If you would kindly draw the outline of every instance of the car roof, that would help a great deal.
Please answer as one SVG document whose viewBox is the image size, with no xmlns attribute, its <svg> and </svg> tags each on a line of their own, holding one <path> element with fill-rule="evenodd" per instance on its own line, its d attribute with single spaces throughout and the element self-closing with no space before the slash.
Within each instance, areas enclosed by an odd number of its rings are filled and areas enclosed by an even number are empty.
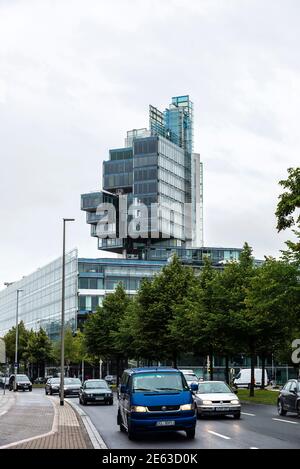
<svg viewBox="0 0 300 469">
<path fill-rule="evenodd" d="M 170 367 L 158 367 L 152 366 L 154 367 L 149 367 L 131 368 L 123 371 L 126 373 L 131 374 L 133 374 L 149 372 L 157 371 L 160 372 L 174 372 L 181 373 L 181 371 L 177 369 Z"/>
<path fill-rule="evenodd" d="M 215 383 L 221 383 L 229 385 L 224 381 L 220 380 L 205 380 L 207 381 L 201 381 L 199 384 Z"/>
</svg>

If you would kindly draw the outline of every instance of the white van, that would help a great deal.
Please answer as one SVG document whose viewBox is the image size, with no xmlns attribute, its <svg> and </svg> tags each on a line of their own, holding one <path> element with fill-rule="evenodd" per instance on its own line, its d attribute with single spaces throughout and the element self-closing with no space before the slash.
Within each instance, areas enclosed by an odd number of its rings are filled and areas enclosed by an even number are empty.
<svg viewBox="0 0 300 469">
<path fill-rule="evenodd" d="M 249 388 L 251 383 L 251 370 L 250 368 L 248 369 L 241 369 L 234 379 L 234 385 L 239 388 Z M 256 368 L 255 367 L 254 374 L 254 383 L 256 387 L 260 387 L 261 386 L 262 378 L 262 369 Z M 265 385 L 268 385 L 269 380 L 268 377 L 266 369 L 265 371 Z"/>
</svg>

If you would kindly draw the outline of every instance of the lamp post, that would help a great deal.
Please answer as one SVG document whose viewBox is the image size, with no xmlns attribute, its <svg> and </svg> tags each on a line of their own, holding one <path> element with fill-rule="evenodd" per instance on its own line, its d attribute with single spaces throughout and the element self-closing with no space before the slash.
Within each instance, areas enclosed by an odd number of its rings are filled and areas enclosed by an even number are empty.
<svg viewBox="0 0 300 469">
<path fill-rule="evenodd" d="M 16 388 L 16 384 L 17 386 L 16 379 L 16 375 L 18 371 L 18 320 L 19 300 L 19 293 L 24 291 L 21 289 L 17 289 L 17 295 L 16 314 L 16 324 L 15 343 L 15 355 L 14 372 L 15 376 L 14 383 L 14 391 Z"/>
<path fill-rule="evenodd" d="M 65 311 L 65 223 L 71 221 L 76 221 L 73 219 L 63 218 L 63 246 L 62 269 L 62 301 L 61 310 L 62 308 L 61 315 L 61 363 L 60 386 L 60 405 L 63 406 L 64 404 L 64 333 Z"/>
</svg>

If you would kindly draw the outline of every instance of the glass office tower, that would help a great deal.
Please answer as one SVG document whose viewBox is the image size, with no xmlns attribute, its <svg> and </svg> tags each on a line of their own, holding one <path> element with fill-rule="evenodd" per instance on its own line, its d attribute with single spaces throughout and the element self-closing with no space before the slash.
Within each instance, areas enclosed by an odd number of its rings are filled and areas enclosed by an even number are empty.
<svg viewBox="0 0 300 469">
<path fill-rule="evenodd" d="M 94 204 L 87 204 L 87 200 L 91 200 L 91 194 L 83 194 L 81 200 L 81 208 L 87 212 L 87 223 L 91 224 L 91 235 L 98 237 L 98 248 L 118 253 L 122 253 L 126 257 L 140 257 L 143 250 L 150 247 L 194 247 L 203 245 L 203 212 L 201 206 L 203 200 L 202 167 L 199 154 L 193 154 L 193 104 L 188 95 L 173 97 L 170 106 L 162 112 L 150 105 L 149 112 L 149 129 L 135 129 L 127 132 L 124 148 L 113 149 L 109 150 L 109 160 L 103 162 L 103 190 L 94 195 Z M 107 220 L 107 206 L 101 210 L 99 203 L 103 193 L 111 196 L 115 214 Z"/>
</svg>

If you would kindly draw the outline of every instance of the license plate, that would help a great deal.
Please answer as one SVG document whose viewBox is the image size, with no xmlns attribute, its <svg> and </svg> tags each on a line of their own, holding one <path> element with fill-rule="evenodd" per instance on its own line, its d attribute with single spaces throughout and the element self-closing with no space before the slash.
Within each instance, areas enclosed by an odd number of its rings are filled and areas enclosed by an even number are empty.
<svg viewBox="0 0 300 469">
<path fill-rule="evenodd" d="M 104 397 L 96 397 L 95 400 L 104 400 Z"/>
<path fill-rule="evenodd" d="M 230 410 L 229 407 L 216 407 L 216 409 L 215 407 L 216 411 L 229 411 Z"/>
<path fill-rule="evenodd" d="M 166 421 L 158 421 L 156 424 L 156 426 L 175 426 L 175 421 L 170 421 L 164 420 Z"/>
</svg>

